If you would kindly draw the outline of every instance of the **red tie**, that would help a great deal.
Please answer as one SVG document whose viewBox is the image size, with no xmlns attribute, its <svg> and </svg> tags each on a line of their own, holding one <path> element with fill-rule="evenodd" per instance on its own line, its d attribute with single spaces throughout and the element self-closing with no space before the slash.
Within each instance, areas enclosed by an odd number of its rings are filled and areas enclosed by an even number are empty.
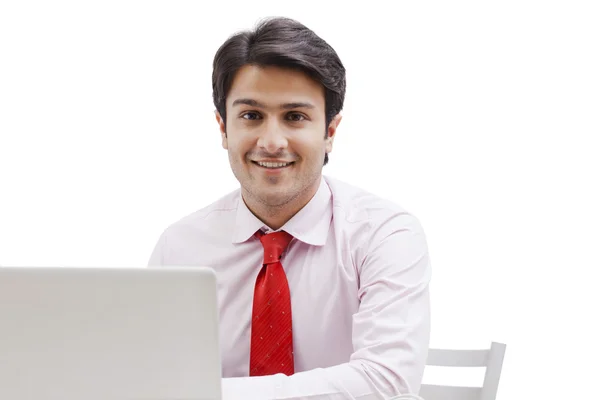
<svg viewBox="0 0 600 400">
<path fill-rule="evenodd" d="M 264 257 L 263 266 L 258 275 L 256 282 L 253 303 L 250 354 L 250 376 L 260 376 L 281 373 L 292 376 L 294 369 L 291 304 L 289 288 L 285 272 L 280 261 L 281 255 L 293 237 L 284 230 L 264 235 L 260 230 L 256 235 L 264 246 Z"/>
</svg>

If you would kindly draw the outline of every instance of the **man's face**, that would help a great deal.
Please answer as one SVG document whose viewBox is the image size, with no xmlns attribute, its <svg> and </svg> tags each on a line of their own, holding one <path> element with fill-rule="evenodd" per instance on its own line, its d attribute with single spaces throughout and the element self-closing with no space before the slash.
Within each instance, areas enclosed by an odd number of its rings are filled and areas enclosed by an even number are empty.
<svg viewBox="0 0 600 400">
<path fill-rule="evenodd" d="M 336 116 L 326 131 L 325 106 L 325 92 L 323 87 L 301 72 L 277 67 L 261 67 L 246 65 L 240 69 L 234 78 L 226 103 L 226 134 L 224 122 L 217 111 L 217 120 L 221 128 L 222 144 L 228 151 L 232 171 L 241 185 L 244 195 L 261 204 L 270 207 L 282 207 L 295 200 L 310 196 L 305 201 L 309 201 L 319 184 L 325 153 L 331 151 L 334 133 L 342 116 Z"/>
</svg>

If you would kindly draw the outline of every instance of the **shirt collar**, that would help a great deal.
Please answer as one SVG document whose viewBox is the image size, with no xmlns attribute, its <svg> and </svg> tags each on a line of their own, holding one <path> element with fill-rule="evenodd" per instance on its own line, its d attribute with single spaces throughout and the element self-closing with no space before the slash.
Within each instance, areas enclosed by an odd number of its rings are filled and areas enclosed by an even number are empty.
<svg viewBox="0 0 600 400">
<path fill-rule="evenodd" d="M 289 233 L 295 238 L 310 245 L 323 246 L 326 242 L 332 218 L 331 190 L 322 175 L 320 184 L 316 193 L 310 201 L 280 229 Z M 270 229 L 252 213 L 244 202 L 240 191 L 238 201 L 235 225 L 232 238 L 232 243 L 241 243 L 246 241 L 260 229 Z"/>
</svg>

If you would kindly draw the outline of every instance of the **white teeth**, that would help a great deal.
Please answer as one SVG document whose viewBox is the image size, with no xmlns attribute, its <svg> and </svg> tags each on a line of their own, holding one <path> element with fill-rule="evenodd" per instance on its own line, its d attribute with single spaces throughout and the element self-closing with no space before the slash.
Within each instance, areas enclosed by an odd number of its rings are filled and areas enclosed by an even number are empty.
<svg viewBox="0 0 600 400">
<path fill-rule="evenodd" d="M 291 163 L 282 163 L 264 162 L 257 162 L 258 165 L 269 168 L 277 168 L 284 167 L 290 164 Z"/>
</svg>

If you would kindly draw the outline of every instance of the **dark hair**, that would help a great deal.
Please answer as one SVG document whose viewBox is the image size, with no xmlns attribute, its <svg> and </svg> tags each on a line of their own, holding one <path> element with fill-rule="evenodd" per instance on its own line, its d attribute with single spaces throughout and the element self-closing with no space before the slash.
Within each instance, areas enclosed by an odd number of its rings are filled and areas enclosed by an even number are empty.
<svg viewBox="0 0 600 400">
<path fill-rule="evenodd" d="M 343 108 L 346 86 L 345 68 L 334 49 L 311 30 L 299 22 L 289 18 L 277 17 L 261 20 L 253 31 L 242 31 L 228 38 L 216 52 L 213 62 L 212 84 L 214 105 L 224 121 L 226 121 L 226 98 L 231 87 L 234 76 L 243 65 L 274 66 L 302 71 L 325 88 L 325 105 L 326 127 L 325 137 L 327 137 L 327 128 L 332 120 Z M 324 166 L 328 161 L 328 154 L 325 154 Z"/>
</svg>

